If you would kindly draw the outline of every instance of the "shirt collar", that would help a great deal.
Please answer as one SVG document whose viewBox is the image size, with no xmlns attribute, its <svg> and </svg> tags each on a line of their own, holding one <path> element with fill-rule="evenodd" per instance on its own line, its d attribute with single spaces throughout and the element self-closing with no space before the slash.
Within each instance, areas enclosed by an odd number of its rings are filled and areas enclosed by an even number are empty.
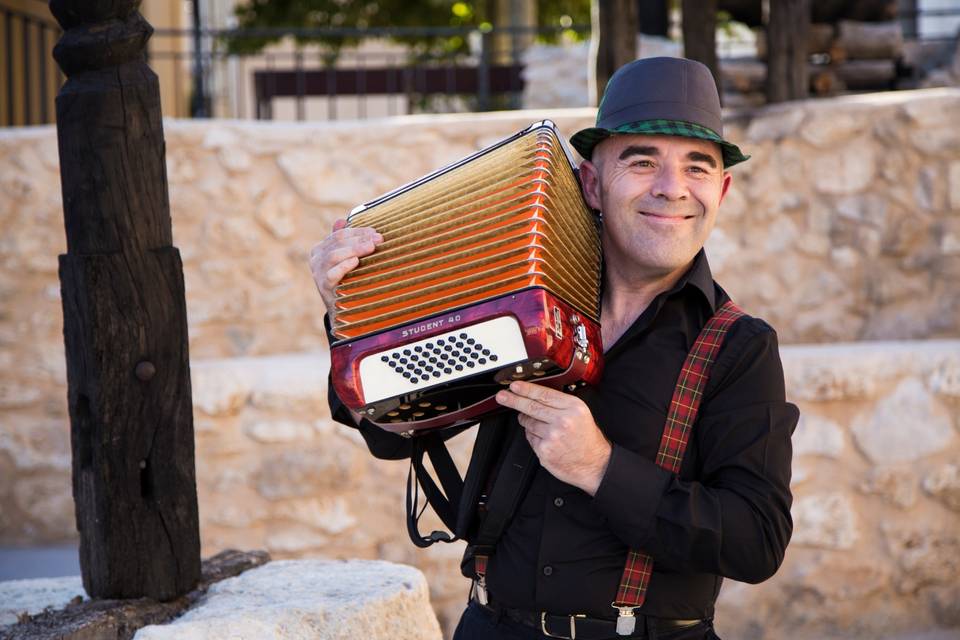
<svg viewBox="0 0 960 640">
<path fill-rule="evenodd" d="M 690 285 L 702 293 L 711 310 L 716 312 L 716 293 L 712 273 L 704 250 L 702 247 L 695 257 L 691 266 L 687 271 L 669 291 L 667 295 L 671 295 L 682 290 L 685 286 Z"/>
</svg>

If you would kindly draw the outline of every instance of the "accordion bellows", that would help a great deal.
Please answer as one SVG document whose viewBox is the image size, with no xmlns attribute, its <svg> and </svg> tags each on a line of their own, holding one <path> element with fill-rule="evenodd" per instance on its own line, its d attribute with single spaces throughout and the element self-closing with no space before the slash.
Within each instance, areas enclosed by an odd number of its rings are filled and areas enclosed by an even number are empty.
<svg viewBox="0 0 960 640">
<path fill-rule="evenodd" d="M 572 158 L 552 123 L 544 121 L 458 162 L 356 208 L 347 219 L 350 227 L 373 227 L 385 238 L 374 253 L 361 259 L 336 288 L 330 379 L 344 404 L 384 429 L 408 435 L 465 422 L 498 410 L 495 393 L 513 380 L 533 380 L 565 390 L 598 380 L 603 367 L 599 322 L 600 239 L 598 223 L 584 203 Z"/>
<path fill-rule="evenodd" d="M 385 238 L 374 254 L 366 257 L 343 280 L 337 290 L 337 311 L 333 331 L 337 337 L 349 339 L 411 322 L 453 308 L 485 300 L 528 287 L 542 287 L 568 302 L 596 322 L 599 316 L 597 292 L 600 268 L 599 238 L 595 222 L 583 202 L 579 185 L 553 127 L 541 127 L 441 173 L 425 184 L 415 183 L 368 205 L 350 215 L 349 227 L 372 226 Z"/>
</svg>

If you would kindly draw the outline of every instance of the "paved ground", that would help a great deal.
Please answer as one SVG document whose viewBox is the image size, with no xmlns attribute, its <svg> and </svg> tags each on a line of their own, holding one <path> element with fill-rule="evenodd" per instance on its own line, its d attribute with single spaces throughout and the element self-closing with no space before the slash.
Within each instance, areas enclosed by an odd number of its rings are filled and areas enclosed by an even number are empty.
<svg viewBox="0 0 960 640">
<path fill-rule="evenodd" d="M 0 581 L 18 579 L 56 577 L 78 575 L 80 571 L 78 548 L 73 545 L 35 548 L 20 548 L 0 547 Z"/>
</svg>

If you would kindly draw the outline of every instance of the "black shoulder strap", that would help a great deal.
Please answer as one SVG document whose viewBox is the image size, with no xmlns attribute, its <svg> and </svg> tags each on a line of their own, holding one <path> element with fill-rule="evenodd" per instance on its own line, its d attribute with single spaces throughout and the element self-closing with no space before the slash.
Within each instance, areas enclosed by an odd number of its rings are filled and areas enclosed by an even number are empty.
<svg viewBox="0 0 960 640">
<path fill-rule="evenodd" d="M 452 542 L 465 537 L 485 549 L 495 545 L 532 480 L 536 466 L 536 457 L 523 435 L 523 429 L 511 421 L 509 414 L 502 413 L 487 418 L 480 423 L 466 475 L 462 480 L 440 433 L 429 433 L 411 440 L 411 464 L 407 480 L 406 515 L 408 534 L 415 545 L 424 549 L 438 542 Z M 449 531 L 433 531 L 428 537 L 419 532 L 418 521 L 427 505 L 419 506 L 419 490 L 421 486 L 427 501 Z M 484 496 L 493 466 L 503 453 L 499 471 L 488 496 Z M 471 533 L 476 528 L 477 508 L 483 502 L 485 514 L 475 536 Z M 439 486 L 424 466 L 424 453 L 428 456 L 439 481 Z"/>
<path fill-rule="evenodd" d="M 418 521 L 426 506 L 419 508 L 419 488 L 422 487 L 427 500 L 446 527 L 453 531 L 456 523 L 456 513 L 461 501 L 463 482 L 443 440 L 434 432 L 411 439 L 411 465 L 408 471 L 406 501 L 406 514 L 408 534 L 415 545 L 419 547 L 427 547 L 437 542 L 451 542 L 458 540 L 456 536 L 443 531 L 433 531 L 427 538 L 421 534 L 418 527 Z M 423 465 L 423 453 L 427 454 L 440 482 L 441 490 Z"/>
<path fill-rule="evenodd" d="M 510 443 L 487 501 L 485 516 L 474 541 L 475 546 L 487 555 L 491 553 L 526 492 L 535 474 L 537 466 L 537 459 L 532 449 L 524 436 L 522 427 L 516 424 L 510 439 Z"/>
</svg>

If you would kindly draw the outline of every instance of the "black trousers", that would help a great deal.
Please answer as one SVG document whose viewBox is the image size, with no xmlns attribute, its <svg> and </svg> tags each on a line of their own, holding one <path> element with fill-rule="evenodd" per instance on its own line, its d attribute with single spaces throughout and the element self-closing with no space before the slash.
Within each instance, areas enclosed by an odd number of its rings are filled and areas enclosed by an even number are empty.
<svg viewBox="0 0 960 640">
<path fill-rule="evenodd" d="M 471 601 L 462 616 L 453 636 L 453 640 L 550 640 L 550 637 L 545 635 L 539 630 L 508 619 L 502 616 L 498 619 L 494 619 L 494 615 L 480 607 L 476 602 Z M 655 640 L 720 640 L 709 623 L 705 622 L 699 625 L 668 633 L 658 633 Z M 609 640 L 619 640 L 617 636 L 612 636 Z M 654 636 L 644 636 L 652 640 Z"/>
</svg>

